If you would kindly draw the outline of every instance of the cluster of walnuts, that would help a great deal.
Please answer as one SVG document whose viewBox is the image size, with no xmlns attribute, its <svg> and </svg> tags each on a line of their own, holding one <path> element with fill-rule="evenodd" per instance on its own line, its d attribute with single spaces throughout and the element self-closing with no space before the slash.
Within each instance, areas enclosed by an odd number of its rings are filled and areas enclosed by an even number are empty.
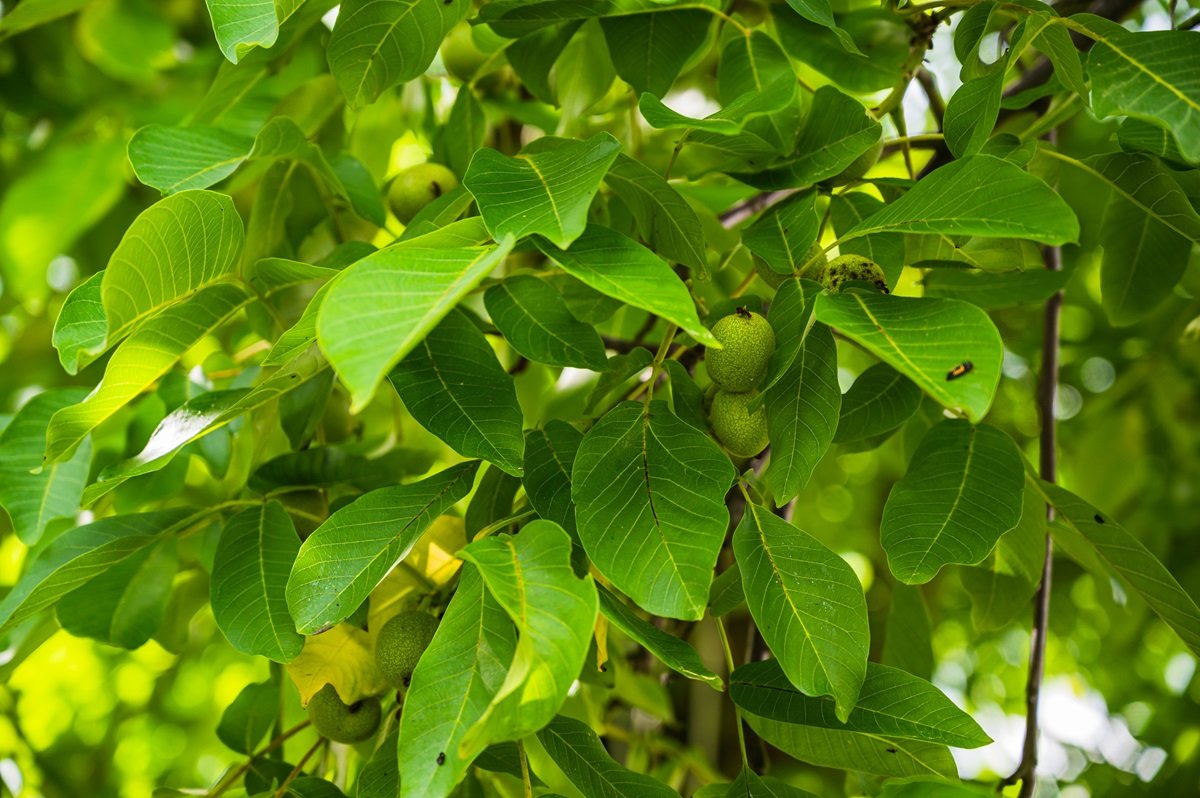
<svg viewBox="0 0 1200 798">
<path fill-rule="evenodd" d="M 774 332 L 766 318 L 743 307 L 717 321 L 711 332 L 724 348 L 709 350 L 706 355 L 708 373 L 713 382 L 713 388 L 708 397 L 708 419 L 713 434 L 729 453 L 738 457 L 753 457 L 769 444 L 768 422 L 764 402 L 758 399 L 758 390 L 767 373 L 776 343 Z M 864 283 L 884 293 L 889 291 L 882 267 L 861 255 L 843 255 L 827 263 L 819 245 L 814 244 L 806 256 L 807 270 L 801 274 L 819 281 L 829 290 L 839 291 L 849 283 Z M 783 283 L 784 276 L 760 268 L 759 274 L 775 287 Z"/>
<path fill-rule="evenodd" d="M 419 659 L 431 641 L 438 625 L 437 619 L 427 613 L 419 611 L 405 611 L 391 618 L 380 630 L 375 642 L 375 655 L 377 668 L 388 684 L 398 690 L 406 688 Z M 332 684 L 327 684 L 310 699 L 307 708 L 308 715 L 318 733 L 332 741 L 343 743 L 358 743 L 366 740 L 378 731 L 382 715 L 382 704 L 378 696 L 367 697 L 350 704 L 344 704 Z"/>
</svg>

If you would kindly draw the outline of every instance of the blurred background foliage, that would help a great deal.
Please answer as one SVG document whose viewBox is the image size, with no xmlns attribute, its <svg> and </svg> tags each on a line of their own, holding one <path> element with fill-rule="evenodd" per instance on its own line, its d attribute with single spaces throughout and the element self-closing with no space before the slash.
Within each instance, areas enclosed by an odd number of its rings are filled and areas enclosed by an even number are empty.
<svg viewBox="0 0 1200 798">
<path fill-rule="evenodd" d="M 52 387 L 93 384 L 99 366 L 72 378 L 63 371 L 50 342 L 54 321 L 69 289 L 101 269 L 129 223 L 159 195 L 133 178 L 124 148 L 140 126 L 203 116 L 210 84 L 225 65 L 201 0 L 67 0 L 78 12 L 23 31 L 19 3 L 0 24 L 0 425 L 36 393 Z M 48 619 L 28 639 L 49 639 L 29 657 L 17 646 L 0 653 L 0 791 L 35 798 L 145 796 L 161 785 L 209 785 L 242 756 L 222 746 L 214 732 L 221 714 L 246 685 L 270 677 L 267 663 L 237 654 L 218 632 L 205 599 L 214 538 L 211 530 L 184 540 L 162 625 L 152 641 L 132 653 L 68 635 Z M 1062 483 L 1123 521 L 1170 569 L 1189 593 L 1200 596 L 1200 320 L 1195 319 L 1200 270 L 1191 268 L 1172 297 L 1135 328 L 1114 328 L 1099 307 L 1098 247 L 1087 240 L 1065 250 L 1066 267 L 1074 271 L 1063 319 L 1062 382 L 1058 398 Z M 1200 792 L 1200 685 L 1193 656 L 1145 606 L 1060 557 L 1054 579 L 1044 701 L 1044 767 L 1063 782 L 1063 796 L 1191 796 Z M 799 499 L 797 522 L 851 562 L 867 589 L 876 646 L 891 634 L 929 636 L 934 682 L 971 711 L 998 742 L 975 752 L 956 752 L 963 777 L 991 778 L 1010 772 L 1019 756 L 1029 624 L 1026 610 L 1000 629 L 978 631 L 958 568 L 922 588 L 929 618 L 892 612 L 892 589 L 876 532 L 883 503 L 925 428 L 940 415 L 929 405 L 885 445 L 869 453 L 835 446 Z M 327 26 L 317 23 L 294 41 L 234 110 L 251 136 L 266 117 L 282 107 L 319 141 L 345 141 L 379 184 L 429 151 L 431 122 L 446 110 L 412 89 L 389 92 L 345 130 L 340 97 L 323 64 Z M 617 668 L 615 687 L 641 725 L 665 723 L 671 731 L 653 752 L 712 777 L 704 752 L 728 773 L 735 766 L 731 706 L 701 686 L 652 678 L 645 661 Z M 218 461 L 235 470 L 248 445 L 287 450 L 278 428 L 253 439 L 243 421 L 207 439 L 208 458 L 181 457 L 159 473 L 136 479 L 116 499 L 131 506 L 173 496 L 197 502 L 221 495 Z M 990 420 L 1014 433 L 1036 460 L 1035 374 L 1039 364 L 1040 308 L 1026 306 L 994 313 L 1007 346 L 1005 374 Z M 159 420 L 191 394 L 187 377 L 180 371 L 97 431 L 94 471 L 139 451 Z M 589 389 L 535 364 L 516 378 L 527 419 L 577 416 Z M 628 105 L 605 97 L 613 75 L 601 64 L 560 75 L 592 110 L 571 123 L 575 135 L 601 126 L 628 133 Z M 351 452 L 368 452 L 392 432 L 398 413 L 385 397 L 354 418 L 327 412 L 325 432 Z M 550 109 L 514 92 L 503 69 L 484 83 L 484 106 L 494 123 L 510 116 L 551 131 L 560 122 Z M 287 235 L 300 259 L 327 252 L 332 234 L 314 209 L 298 192 Z M 1081 157 L 1109 142 L 1115 126 L 1079 114 L 1061 130 L 1061 145 Z M 717 213 L 750 193 L 726 180 L 689 186 L 689 199 Z M 0 513 L 0 586 L 15 582 L 26 552 Z M 236 330 L 189 353 L 185 365 L 212 368 L 244 345 Z M 805 767 L 795 772 L 796 784 L 824 796 L 844 794 L 844 774 Z M 409 420 L 402 430 L 404 446 L 446 463 L 453 454 Z M 659 169 L 672 154 L 672 134 L 638 129 L 645 162 Z M 715 699 L 728 715 L 721 724 L 687 726 L 671 709 L 681 700 L 700 712 Z M 1080 215 L 1100 216 L 1100 199 L 1063 173 L 1061 190 Z M 930 64 L 947 88 L 955 83 L 948 28 L 937 35 Z M 702 108 L 714 85 L 703 63 L 675 85 Z M 243 214 L 263 171 L 250 167 L 226 184 Z M 743 252 L 714 276 L 713 297 L 738 285 L 750 265 Z M 838 346 L 844 389 L 870 359 L 844 342 Z M 716 669 L 721 664 L 712 629 L 701 624 L 691 637 Z M 1150 0 L 1131 24 L 1162 27 L 1167 10 Z M 927 129 L 927 110 L 914 98 L 906 104 L 910 135 Z M 893 150 L 872 174 L 903 176 L 902 156 Z M 295 691 L 286 684 L 285 727 L 302 717 Z M 625 310 L 616 323 L 632 336 L 644 317 Z M 284 748 L 292 761 L 312 742 L 301 734 Z M 435 99 L 444 87 L 437 61 L 426 80 Z M 918 274 L 906 272 L 900 293 L 920 291 Z M 496 775 L 500 789 L 516 791 L 519 781 Z M 289 500 L 324 502 L 330 498 L 313 492 Z M 754 15 L 758 4 L 739 1 L 736 11 Z M 842 1 L 839 12 L 868 5 Z M 591 65 L 592 52 L 569 54 Z M 493 138 L 512 132 L 496 123 Z"/>
</svg>

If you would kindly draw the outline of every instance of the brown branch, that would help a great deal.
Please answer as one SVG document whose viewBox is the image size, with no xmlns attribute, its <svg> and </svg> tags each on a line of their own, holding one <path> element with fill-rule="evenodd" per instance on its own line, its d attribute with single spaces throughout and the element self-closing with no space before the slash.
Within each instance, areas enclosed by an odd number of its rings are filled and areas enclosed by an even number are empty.
<svg viewBox="0 0 1200 798">
<path fill-rule="evenodd" d="M 311 721 L 305 720 L 276 737 L 260 750 L 250 755 L 250 759 L 224 779 L 207 794 L 205 798 L 216 798 L 229 789 L 252 765 L 254 760 L 267 754 L 281 746 L 287 740 L 299 732 L 311 725 Z"/>
<path fill-rule="evenodd" d="M 1009 784 L 1021 781 L 1018 798 L 1030 798 L 1036 786 L 1039 699 L 1044 670 L 1046 639 L 1048 634 L 1053 555 L 1052 538 L 1047 530 L 1044 540 L 1045 556 L 1041 580 L 1035 597 L 1030 646 L 1029 671 L 1026 689 L 1026 715 L 1025 734 L 1020 764 L 1004 783 Z M 1057 436 L 1054 408 L 1058 385 L 1060 342 L 1060 322 L 1063 294 L 1060 290 L 1047 301 L 1043 321 L 1042 364 L 1037 397 L 1041 421 L 1039 463 L 1041 479 L 1051 482 L 1056 480 L 1056 458 Z M 1045 268 L 1051 271 L 1062 271 L 1061 248 L 1048 246 L 1043 249 Z M 1054 520 L 1053 506 L 1046 505 L 1047 524 Z M 1046 136 L 1052 144 L 1056 142 L 1056 134 L 1052 131 Z"/>
<path fill-rule="evenodd" d="M 728 229 L 733 227 L 753 215 L 766 209 L 794 193 L 796 189 L 786 189 L 782 190 L 762 192 L 736 205 L 722 213 L 718 217 L 722 225 Z"/>
</svg>

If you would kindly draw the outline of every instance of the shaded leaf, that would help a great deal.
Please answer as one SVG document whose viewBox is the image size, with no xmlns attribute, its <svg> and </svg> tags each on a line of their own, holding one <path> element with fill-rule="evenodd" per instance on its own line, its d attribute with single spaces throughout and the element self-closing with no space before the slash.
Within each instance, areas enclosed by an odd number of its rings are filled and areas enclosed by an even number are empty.
<svg viewBox="0 0 1200 798">
<path fill-rule="evenodd" d="M 559 293 L 543 280 L 527 275 L 513 275 L 489 288 L 484 295 L 485 305 L 490 316 L 509 344 L 521 354 L 533 361 L 554 365 L 601 370 L 606 362 L 603 342 L 593 327 L 578 320 L 573 316 Z"/>
<path fill-rule="evenodd" d="M 274 724 L 278 716 L 281 696 L 280 685 L 272 680 L 260 683 L 251 683 L 244 688 L 222 714 L 216 730 L 216 736 L 228 747 L 237 753 L 251 754 Z"/>
<path fill-rule="evenodd" d="M 910 380 L 885 363 L 876 363 L 860 374 L 847 392 L 843 395 L 840 414 L 833 440 L 840 443 L 873 438 L 893 431 L 914 415 L 920 406 L 922 395 L 920 389 Z"/>
<path fill-rule="evenodd" d="M 663 11 L 602 18 L 600 22 L 616 72 L 624 80 L 639 94 L 646 92 L 660 97 L 666 94 L 686 63 L 706 40 L 713 16 L 706 10 L 698 9 L 668 10 Z"/>
<path fill-rule="evenodd" d="M 452 310 L 392 371 L 390 379 L 413 418 L 463 456 L 483 458 L 516 477 L 522 474 L 524 453 L 523 418 L 513 380 L 500 364 L 485 337 L 464 313 Z"/>
<path fill-rule="evenodd" d="M 537 737 L 550 757 L 585 798 L 621 798 L 634 795 L 647 798 L 663 798 L 678 797 L 679 793 L 655 779 L 624 767 L 611 757 L 594 731 L 579 720 L 559 715 L 537 733 Z"/>
</svg>

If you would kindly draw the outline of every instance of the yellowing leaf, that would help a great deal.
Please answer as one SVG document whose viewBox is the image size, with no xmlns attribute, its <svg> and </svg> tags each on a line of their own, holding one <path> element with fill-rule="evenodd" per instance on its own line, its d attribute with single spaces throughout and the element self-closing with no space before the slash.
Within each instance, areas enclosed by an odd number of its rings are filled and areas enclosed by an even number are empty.
<svg viewBox="0 0 1200 798">
<path fill-rule="evenodd" d="M 343 622 L 321 634 L 307 637 L 301 654 L 285 666 L 300 695 L 302 704 L 306 705 L 313 695 L 326 684 L 332 684 L 343 702 L 348 703 L 386 691 L 388 686 L 376 669 L 374 657 L 367 632 Z"/>
</svg>

